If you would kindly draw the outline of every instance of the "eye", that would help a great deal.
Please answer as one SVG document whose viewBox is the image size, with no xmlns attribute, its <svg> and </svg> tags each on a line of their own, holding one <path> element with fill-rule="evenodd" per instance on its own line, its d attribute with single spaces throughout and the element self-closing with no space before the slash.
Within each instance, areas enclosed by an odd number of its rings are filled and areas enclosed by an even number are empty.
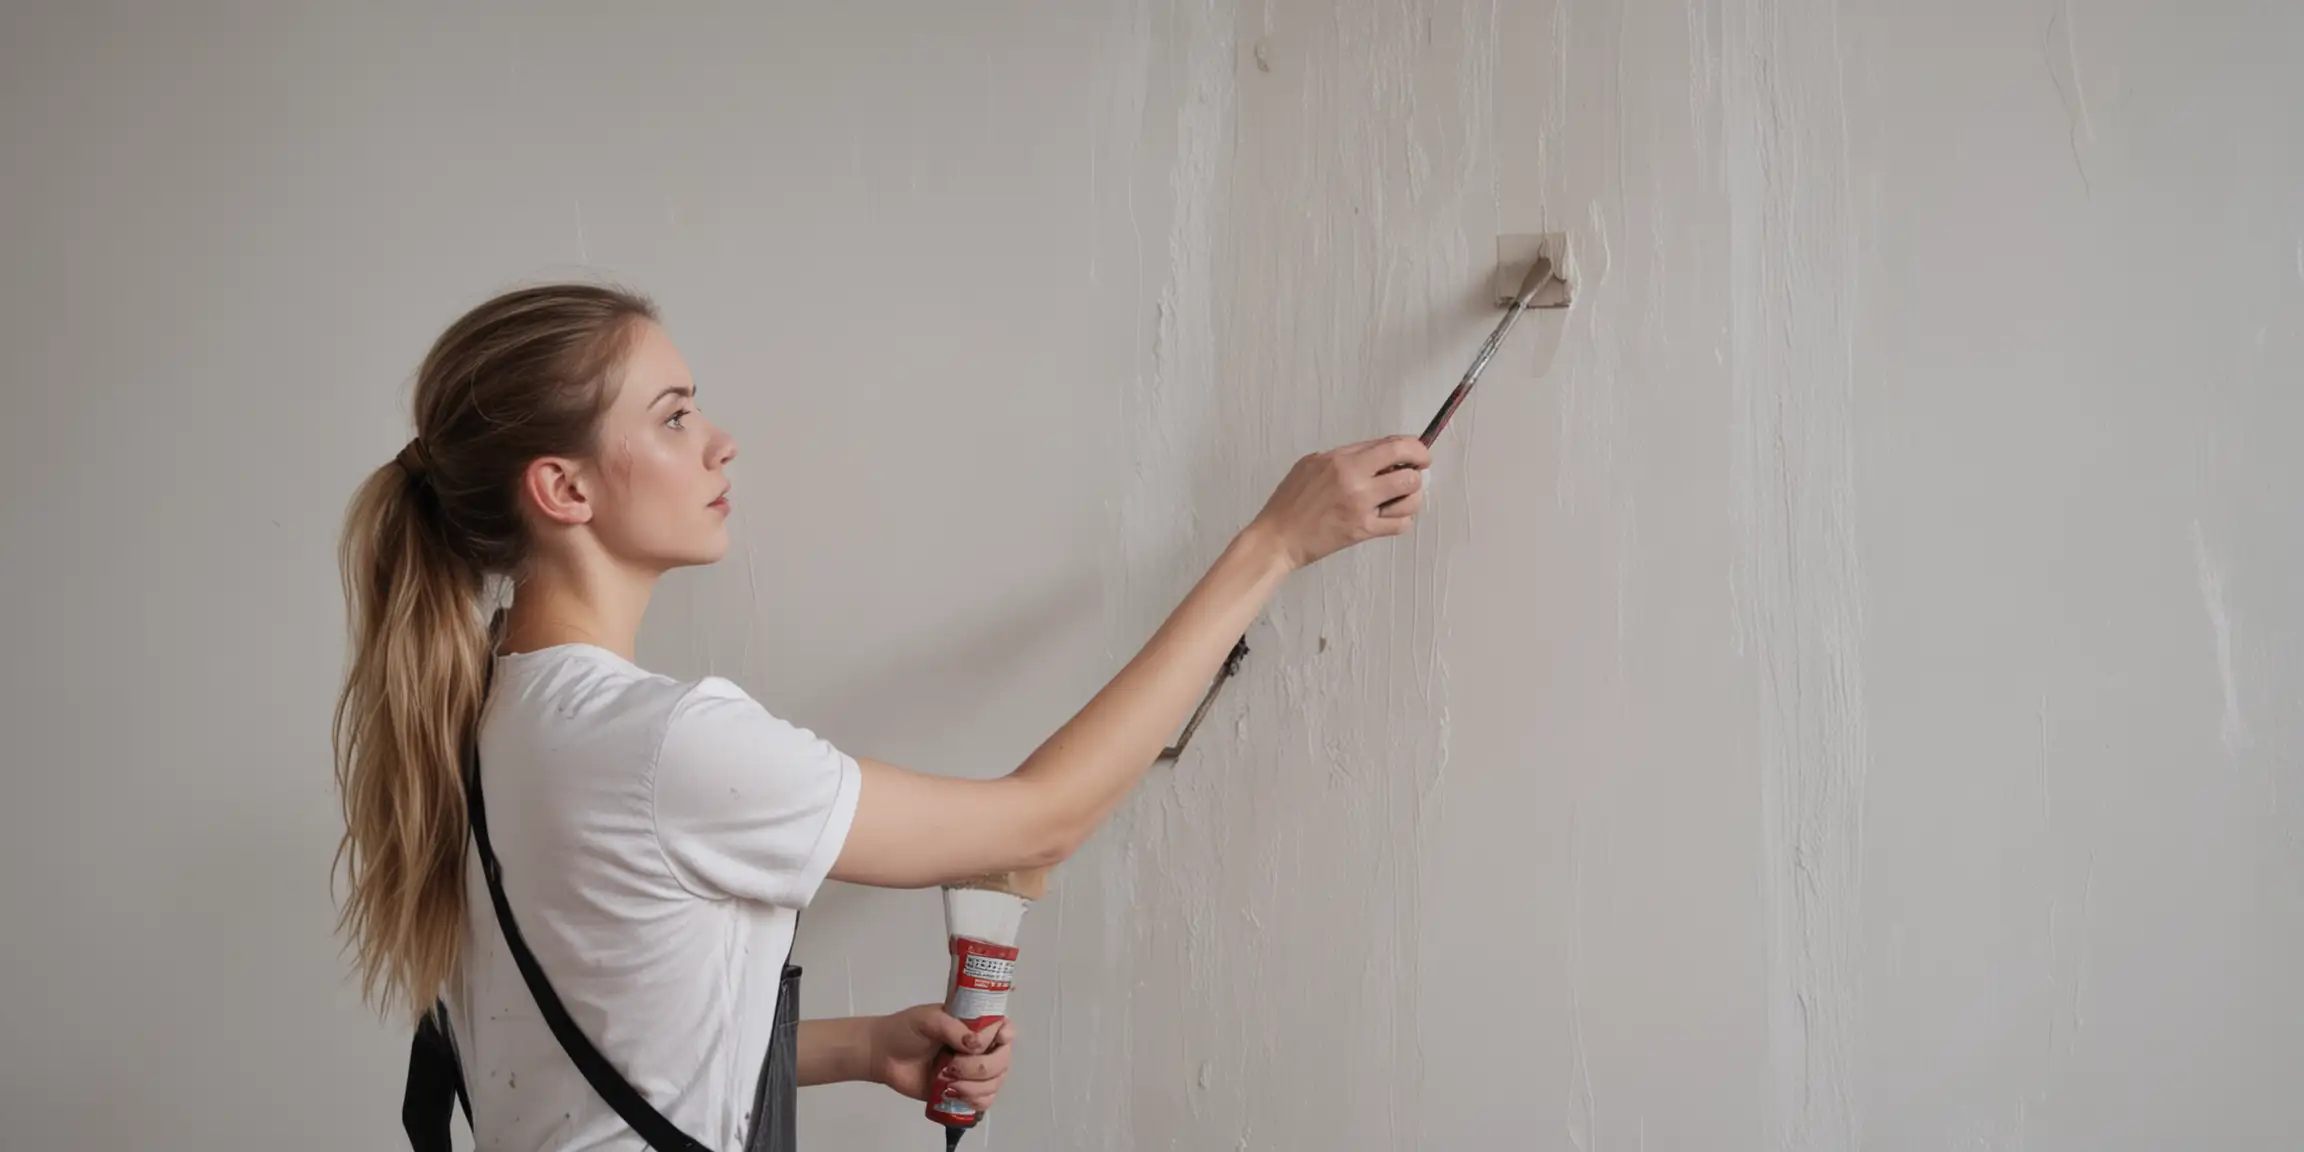
<svg viewBox="0 0 2304 1152">
<path fill-rule="evenodd" d="M 694 413 L 692 409 L 681 409 L 665 421 L 666 426 L 675 430 L 684 430 L 684 418 Z"/>
</svg>

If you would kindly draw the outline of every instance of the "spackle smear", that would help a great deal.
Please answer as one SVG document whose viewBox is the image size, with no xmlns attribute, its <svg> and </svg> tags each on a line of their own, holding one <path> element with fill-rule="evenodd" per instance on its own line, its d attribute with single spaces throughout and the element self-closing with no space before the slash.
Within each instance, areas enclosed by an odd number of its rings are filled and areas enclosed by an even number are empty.
<svg viewBox="0 0 2304 1152">
<path fill-rule="evenodd" d="M 1740 647 L 1756 683 L 1768 974 L 1768 1038 L 1773 1097 L 1767 1115 L 1770 1148 L 1788 1152 L 1862 1147 L 1855 1095 L 1862 817 L 1868 758 L 1864 668 L 1864 593 L 1856 539 L 1854 318 L 1859 307 L 1858 245 L 1836 8 L 1827 0 L 1738 0 L 1722 15 L 1722 169 L 1730 227 L 1729 359 L 1732 403 L 1731 506 L 1735 530 L 1734 611 Z"/>
<path fill-rule="evenodd" d="M 2234 663 L 2232 625 L 2225 598 L 2223 577 L 2210 555 L 2200 521 L 2194 520 L 2192 529 L 2198 580 L 2213 639 L 2222 691 L 2223 709 L 2219 726 L 2219 737 L 2228 754 L 2237 754 L 2248 742 L 2247 728 L 2242 714 Z"/>
</svg>

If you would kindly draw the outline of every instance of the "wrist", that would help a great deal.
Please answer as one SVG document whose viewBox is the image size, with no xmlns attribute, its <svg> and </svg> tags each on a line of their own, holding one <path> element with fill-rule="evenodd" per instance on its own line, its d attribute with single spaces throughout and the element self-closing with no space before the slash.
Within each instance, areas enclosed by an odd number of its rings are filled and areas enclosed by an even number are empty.
<svg viewBox="0 0 2304 1152">
<path fill-rule="evenodd" d="M 885 1075 L 880 1051 L 883 1046 L 879 1039 L 880 1017 L 852 1017 L 840 1020 L 835 1060 L 839 1082 L 884 1082 Z"/>
<path fill-rule="evenodd" d="M 872 1018 L 833 1018 L 800 1021 L 797 1035 L 798 1061 L 797 1078 L 802 1087 L 874 1079 L 876 1070 L 873 1054 L 877 1046 Z"/>
<path fill-rule="evenodd" d="M 1279 533 L 1260 519 L 1252 522 L 1238 533 L 1226 552 L 1255 568 L 1258 574 L 1283 577 L 1303 567 L 1302 561 L 1286 546 Z"/>
<path fill-rule="evenodd" d="M 892 1088 L 895 1080 L 896 1060 L 885 1037 L 891 1028 L 901 1026 L 894 1014 L 859 1018 L 859 1041 L 856 1058 L 855 1079 Z"/>
</svg>

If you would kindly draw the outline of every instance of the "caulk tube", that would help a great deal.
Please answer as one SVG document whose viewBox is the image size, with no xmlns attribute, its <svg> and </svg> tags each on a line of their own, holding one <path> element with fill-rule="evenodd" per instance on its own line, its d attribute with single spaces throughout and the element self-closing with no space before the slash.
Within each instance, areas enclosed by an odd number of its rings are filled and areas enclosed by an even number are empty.
<svg viewBox="0 0 2304 1152">
<path fill-rule="evenodd" d="M 1032 900 L 1045 893 L 1046 871 L 997 874 L 942 890 L 950 960 L 944 1010 L 974 1032 L 996 1028 L 1007 1016 L 1022 919 Z M 956 1148 L 962 1135 L 980 1121 L 982 1114 L 966 1101 L 943 1098 L 933 1090 L 926 1112 L 928 1118 L 946 1127 L 946 1149 Z M 942 1083 L 941 1072 L 953 1057 L 949 1053 L 939 1059 L 932 1085 Z"/>
</svg>

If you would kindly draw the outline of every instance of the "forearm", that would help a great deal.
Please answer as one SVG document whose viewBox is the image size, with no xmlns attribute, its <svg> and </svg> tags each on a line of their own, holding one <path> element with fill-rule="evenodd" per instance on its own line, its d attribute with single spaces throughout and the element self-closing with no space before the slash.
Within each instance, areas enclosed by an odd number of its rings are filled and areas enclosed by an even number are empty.
<svg viewBox="0 0 2304 1152">
<path fill-rule="evenodd" d="M 991 781 L 932 776 L 859 757 L 862 781 L 856 814 L 831 875 L 845 881 L 891 887 L 917 887 L 1051 866 L 1074 853 L 1150 768 L 1265 603 L 1291 572 L 1356 541 L 1403 534 L 1421 502 L 1421 470 L 1430 459 L 1417 437 L 1390 437 L 1302 458 L 1249 527 L 1240 534 L 1127 666 L 1013 772 Z"/>
<path fill-rule="evenodd" d="M 1268 536 L 1252 528 L 1238 536 L 1133 659 L 1068 722 L 1039 747 L 1012 775 L 1031 798 L 1032 806 L 1063 856 L 1078 847 L 1139 781 L 1194 706 L 1233 647 L 1293 568 L 1284 550 Z"/>
<path fill-rule="evenodd" d="M 835 1083 L 874 1080 L 870 1034 L 871 1018 L 853 1017 L 799 1021 L 796 1040 L 797 1057 L 796 1068 L 798 1084 L 802 1087 Z"/>
</svg>

